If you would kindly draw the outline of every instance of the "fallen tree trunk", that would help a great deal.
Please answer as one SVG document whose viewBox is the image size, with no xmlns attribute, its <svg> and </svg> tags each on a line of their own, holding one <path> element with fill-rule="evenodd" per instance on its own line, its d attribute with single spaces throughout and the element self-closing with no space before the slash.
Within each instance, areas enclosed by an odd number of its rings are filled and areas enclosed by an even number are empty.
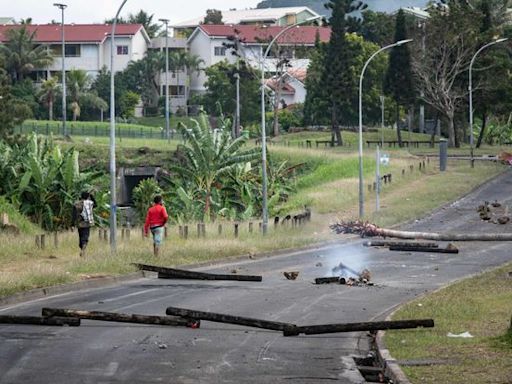
<svg viewBox="0 0 512 384">
<path fill-rule="evenodd" d="M 189 319 L 203 320 L 222 323 L 226 323 L 272 330 L 283 331 L 296 328 L 294 324 L 285 323 L 265 320 L 223 314 L 193 310 L 185 309 L 184 308 L 168 307 L 165 314 L 169 315 L 180 316 Z"/>
<path fill-rule="evenodd" d="M 0 324 L 13 324 L 32 325 L 55 326 L 61 326 L 65 325 L 72 326 L 80 326 L 80 319 L 74 318 L 53 317 L 51 318 L 46 317 L 30 316 L 3 315 L 2 315 L 0 317 Z"/>
<path fill-rule="evenodd" d="M 477 233 L 471 234 L 434 233 L 424 232 L 415 232 L 403 231 L 380 228 L 375 225 L 365 222 L 356 221 L 352 222 L 341 222 L 333 224 L 329 227 L 338 234 L 358 234 L 362 237 L 375 237 L 379 236 L 384 238 L 389 237 L 405 239 L 418 240 L 418 239 L 440 241 L 512 241 L 512 233 L 499 233 L 489 234 L 491 233 L 481 234 Z"/>
<path fill-rule="evenodd" d="M 138 268 L 146 271 L 157 272 L 159 278 L 178 279 L 186 279 L 209 280 L 228 280 L 241 281 L 262 282 L 262 276 L 227 274 L 215 274 L 202 272 L 190 271 L 178 269 L 142 264 L 133 264 Z"/>
<path fill-rule="evenodd" d="M 307 335 L 333 333 L 370 331 L 374 331 L 396 329 L 408 329 L 422 327 L 429 328 L 434 327 L 434 320 L 430 319 L 423 319 L 421 320 L 411 320 L 389 321 L 372 322 L 350 323 L 330 324 L 306 326 L 298 326 L 295 328 L 289 328 L 284 331 L 284 336 L 296 336 L 302 333 Z"/>
<path fill-rule="evenodd" d="M 371 240 L 373 241 L 368 241 L 363 243 L 364 246 L 371 247 L 380 247 L 403 246 L 410 246 L 428 248 L 437 248 L 440 246 L 436 243 L 430 242 L 407 242 L 391 241 L 375 240 Z"/>
<path fill-rule="evenodd" d="M 97 311 L 91 311 L 57 308 L 42 308 L 42 315 L 50 319 L 54 317 L 63 317 L 113 322 L 134 323 L 156 325 L 179 326 L 198 328 L 200 324 L 199 321 L 192 321 L 178 317 L 160 316 L 152 316 L 132 314 L 127 314 L 107 312 Z"/>
</svg>

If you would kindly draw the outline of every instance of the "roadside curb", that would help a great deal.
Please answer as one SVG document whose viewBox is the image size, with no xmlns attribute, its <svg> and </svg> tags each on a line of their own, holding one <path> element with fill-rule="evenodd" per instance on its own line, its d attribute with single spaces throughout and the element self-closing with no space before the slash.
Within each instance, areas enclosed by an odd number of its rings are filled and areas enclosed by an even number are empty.
<svg viewBox="0 0 512 384">
<path fill-rule="evenodd" d="M 0 307 L 35 300 L 60 294 L 68 293 L 84 289 L 89 289 L 100 288 L 105 286 L 112 285 L 122 282 L 133 280 L 143 277 L 145 275 L 141 271 L 125 275 L 104 277 L 91 279 L 67 284 L 56 285 L 43 288 L 38 288 L 31 290 L 14 294 L 9 296 L 0 297 Z"/>
<path fill-rule="evenodd" d="M 392 357 L 389 351 L 386 347 L 383 339 L 385 335 L 385 331 L 378 331 L 376 336 L 375 341 L 377 352 L 377 357 L 380 365 L 384 368 L 384 372 L 386 376 L 392 380 L 394 384 L 412 384 L 402 370 L 397 360 Z M 385 318 L 387 322 L 391 319 L 391 315 Z"/>
<path fill-rule="evenodd" d="M 46 287 L 33 289 L 28 291 L 21 292 L 8 296 L 0 297 L 0 308 L 10 305 L 22 303 L 53 296 L 63 294 L 79 291 L 79 290 L 101 288 L 146 277 L 151 272 L 138 271 L 123 275 L 95 278 L 77 282 Z M 246 254 L 200 263 L 176 266 L 179 268 L 199 268 L 249 260 L 255 261 L 266 258 L 274 257 L 304 251 L 311 251 L 317 249 L 329 248 L 329 247 L 354 241 L 360 236 L 348 236 L 342 239 L 336 239 L 299 248 L 288 248 L 256 254 Z"/>
</svg>

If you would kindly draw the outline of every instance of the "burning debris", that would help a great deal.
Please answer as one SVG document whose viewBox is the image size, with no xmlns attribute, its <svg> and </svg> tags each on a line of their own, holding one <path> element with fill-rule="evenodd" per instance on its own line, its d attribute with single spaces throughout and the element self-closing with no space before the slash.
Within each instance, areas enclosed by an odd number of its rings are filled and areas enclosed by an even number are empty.
<svg viewBox="0 0 512 384">
<path fill-rule="evenodd" d="M 481 220 L 497 224 L 506 225 L 510 220 L 508 210 L 508 206 L 503 207 L 503 205 L 496 200 L 492 204 L 486 201 L 476 209 L 481 219 Z"/>
<path fill-rule="evenodd" d="M 360 273 L 340 262 L 339 264 L 332 269 L 332 273 L 338 275 L 331 277 L 315 278 L 315 284 L 325 284 L 336 283 L 344 285 L 353 286 L 360 286 L 365 285 L 372 286 L 375 284 L 369 280 L 371 280 L 371 272 L 367 269 L 363 269 Z"/>
</svg>

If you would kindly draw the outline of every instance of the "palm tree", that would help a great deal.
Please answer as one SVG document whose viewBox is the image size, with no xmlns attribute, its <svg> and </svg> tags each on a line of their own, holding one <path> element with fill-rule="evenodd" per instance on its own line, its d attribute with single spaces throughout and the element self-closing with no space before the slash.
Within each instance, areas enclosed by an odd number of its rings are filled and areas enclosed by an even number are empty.
<svg viewBox="0 0 512 384">
<path fill-rule="evenodd" d="M 59 91 L 60 87 L 56 77 L 51 77 L 42 83 L 40 95 L 40 101 L 41 101 L 48 106 L 48 112 L 49 120 L 53 120 L 53 107 L 57 92 Z"/>
<path fill-rule="evenodd" d="M 256 148 L 246 150 L 242 148 L 246 140 L 242 137 L 232 139 L 230 121 L 221 119 L 218 129 L 212 130 L 205 113 L 201 113 L 198 120 L 192 120 L 192 126 L 187 128 L 183 123 L 178 126 L 186 141 L 185 145 L 179 145 L 178 152 L 184 156 L 185 161 L 181 164 L 172 165 L 171 169 L 194 185 L 192 189 L 198 191 L 204 200 L 204 217 L 209 218 L 213 215 L 210 211 L 211 205 L 212 192 L 220 183 L 222 177 L 241 164 L 253 161 L 259 158 L 260 150 Z"/>
<path fill-rule="evenodd" d="M 25 75 L 29 74 L 36 68 L 44 68 L 50 65 L 53 61 L 53 57 L 46 45 L 37 45 L 34 41 L 36 31 L 32 32 L 28 32 L 27 25 L 22 25 L 24 26 L 8 29 L 5 33 L 7 40 L 4 44 L 0 45 L 0 54 L 4 55 L 5 67 L 14 82 L 23 80 Z"/>
<path fill-rule="evenodd" d="M 202 71 L 201 66 L 205 62 L 197 55 L 192 55 L 185 51 L 174 51 L 169 56 L 169 65 L 171 70 L 175 72 L 176 79 L 178 86 L 180 83 L 180 71 L 185 69 L 187 78 L 187 84 L 185 87 L 185 97 L 188 101 L 188 88 L 189 78 L 192 73 Z"/>
<path fill-rule="evenodd" d="M 80 116 L 80 98 L 83 94 L 87 92 L 90 84 L 90 76 L 83 70 L 78 70 L 74 69 L 69 71 L 66 75 L 66 83 L 69 96 L 71 100 L 71 107 L 73 114 L 73 122 Z"/>
<path fill-rule="evenodd" d="M 154 51 L 148 51 L 145 57 L 140 60 L 130 62 L 127 68 L 123 73 L 123 75 L 129 85 L 129 89 L 136 93 L 140 94 L 145 106 L 157 106 L 159 94 L 156 79 L 163 68 L 162 54 Z"/>
</svg>

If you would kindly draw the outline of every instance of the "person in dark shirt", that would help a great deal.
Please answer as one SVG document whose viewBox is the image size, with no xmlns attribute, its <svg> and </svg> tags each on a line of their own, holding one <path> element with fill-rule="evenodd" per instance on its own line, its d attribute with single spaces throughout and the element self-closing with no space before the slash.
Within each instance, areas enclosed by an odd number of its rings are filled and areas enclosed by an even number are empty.
<svg viewBox="0 0 512 384">
<path fill-rule="evenodd" d="M 94 224 L 93 212 L 93 208 L 95 204 L 94 200 L 92 196 L 89 192 L 81 192 L 81 199 L 74 204 L 72 214 L 72 221 L 73 225 L 77 227 L 78 231 L 79 239 L 80 256 L 85 258 L 85 254 L 89 239 L 90 233 L 90 229 Z"/>
</svg>

